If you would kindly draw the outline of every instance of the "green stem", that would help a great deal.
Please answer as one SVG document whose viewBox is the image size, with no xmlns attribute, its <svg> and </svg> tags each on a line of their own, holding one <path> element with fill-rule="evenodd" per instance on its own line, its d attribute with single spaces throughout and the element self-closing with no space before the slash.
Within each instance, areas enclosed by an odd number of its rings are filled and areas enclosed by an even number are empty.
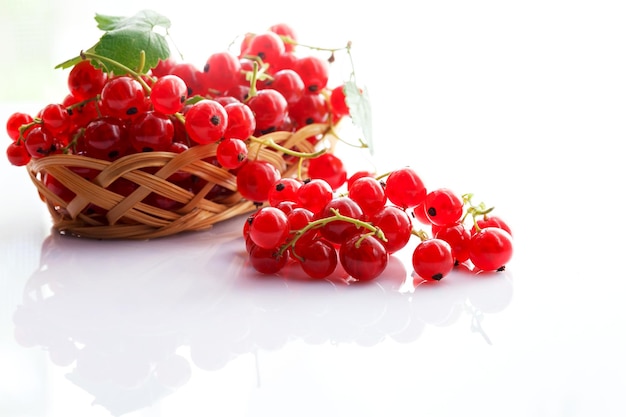
<svg viewBox="0 0 626 417">
<path fill-rule="evenodd" d="M 145 81 L 139 72 L 135 71 L 113 59 L 90 52 L 82 51 L 80 55 L 82 59 L 92 59 L 99 60 L 106 63 L 116 66 L 129 74 L 135 78 L 142 86 L 147 93 L 151 93 L 151 89 Z M 143 58 L 141 62 L 145 62 L 145 52 L 141 50 Z"/>
<path fill-rule="evenodd" d="M 282 152 L 287 155 L 299 158 L 315 158 L 327 152 L 328 150 L 327 148 L 323 148 L 318 151 L 310 153 L 304 152 L 295 151 L 280 145 L 270 138 L 262 140 L 253 136 L 249 138 L 252 142 L 256 142 Z"/>
<path fill-rule="evenodd" d="M 412 229 L 411 232 L 412 235 L 416 236 L 422 241 L 428 240 L 429 239 L 429 235 L 425 231 L 420 229 L 421 230 Z"/>
<path fill-rule="evenodd" d="M 294 247 L 296 243 L 304 234 L 313 229 L 325 226 L 327 224 L 334 221 L 342 221 L 354 224 L 359 228 L 363 228 L 369 231 L 366 235 L 371 235 L 385 242 L 387 241 L 386 237 L 381 229 L 372 225 L 372 224 L 364 221 L 340 214 L 337 209 L 330 209 L 332 216 L 323 218 L 309 222 L 308 225 L 299 230 L 295 233 L 294 237 L 282 246 L 279 252 L 282 255 L 284 251 L 291 247 Z"/>
</svg>

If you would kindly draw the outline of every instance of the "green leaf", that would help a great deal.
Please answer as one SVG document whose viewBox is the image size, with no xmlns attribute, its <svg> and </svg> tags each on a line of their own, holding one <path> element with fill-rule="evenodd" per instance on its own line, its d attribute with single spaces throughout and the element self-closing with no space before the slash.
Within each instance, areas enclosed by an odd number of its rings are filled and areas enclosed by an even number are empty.
<svg viewBox="0 0 626 417">
<path fill-rule="evenodd" d="M 144 73 L 157 65 L 160 60 L 167 59 L 170 55 L 169 45 L 165 36 L 154 31 L 157 26 L 168 30 L 171 24 L 169 20 L 155 12 L 148 10 L 144 10 L 130 17 L 109 16 L 97 14 L 95 19 L 100 29 L 105 30 L 105 34 L 101 37 L 98 43 L 92 48 L 95 53 L 117 62 L 127 67 Z M 120 75 L 125 73 L 124 69 L 111 65 L 105 65 L 108 70 Z M 145 52 L 145 62 L 141 61 L 141 51 Z"/>
<path fill-rule="evenodd" d="M 371 155 L 374 149 L 373 144 L 372 113 L 368 92 L 366 88 L 361 89 L 352 81 L 347 81 L 344 85 L 344 90 L 346 98 L 345 101 L 348 106 L 353 124 L 359 128 L 363 135 L 365 143 L 368 147 Z"/>
</svg>

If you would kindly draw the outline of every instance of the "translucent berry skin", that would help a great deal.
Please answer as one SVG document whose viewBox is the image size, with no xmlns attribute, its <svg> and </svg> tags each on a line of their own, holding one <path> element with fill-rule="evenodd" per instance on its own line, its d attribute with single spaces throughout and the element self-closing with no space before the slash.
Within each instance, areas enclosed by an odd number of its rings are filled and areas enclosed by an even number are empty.
<svg viewBox="0 0 626 417">
<path fill-rule="evenodd" d="M 266 81 L 264 84 L 265 87 L 274 89 L 283 95 L 289 105 L 297 102 L 304 95 L 304 84 L 300 76 L 296 72 L 291 69 L 283 69 L 278 71 L 273 75 L 271 80 Z"/>
<path fill-rule="evenodd" d="M 339 189 L 347 180 L 347 171 L 342 160 L 334 154 L 330 153 L 326 153 L 309 160 L 308 175 L 311 179 L 321 179 L 327 182 L 333 190 Z"/>
<path fill-rule="evenodd" d="M 487 227 L 498 227 L 508 232 L 511 236 L 513 235 L 510 226 L 501 218 L 497 216 L 486 215 L 481 218 L 477 219 L 476 224 L 480 230 Z M 470 232 L 474 235 L 477 231 L 477 229 L 473 227 Z"/>
<path fill-rule="evenodd" d="M 6 154 L 9 162 L 14 166 L 23 166 L 27 165 L 30 161 L 31 157 L 28 151 L 24 145 L 23 141 L 18 142 L 11 142 L 8 146 L 6 150 Z"/>
<path fill-rule="evenodd" d="M 374 216 L 380 212 L 387 202 L 387 198 L 384 189 L 378 180 L 372 177 L 366 176 L 358 179 L 353 182 L 348 190 L 348 196 L 356 202 L 357 202 L 367 216 Z"/>
<path fill-rule="evenodd" d="M 71 70 L 68 76 L 68 88 L 71 94 L 78 99 L 76 101 L 83 101 L 94 97 L 101 93 L 103 88 L 106 83 L 108 78 L 106 74 L 92 65 L 90 61 L 84 60 L 75 65 Z"/>
<path fill-rule="evenodd" d="M 330 185 L 325 180 L 319 179 L 313 179 L 306 182 L 299 188 L 297 197 L 299 205 L 311 211 L 316 214 L 320 212 L 333 198 L 333 191 Z"/>
<path fill-rule="evenodd" d="M 392 171 L 388 176 L 385 183 L 385 191 L 389 201 L 405 209 L 415 207 L 422 203 L 425 199 L 427 192 L 423 182 L 417 173 L 411 167 L 405 167 Z"/>
<path fill-rule="evenodd" d="M 295 63 L 294 70 L 299 74 L 303 81 L 305 86 L 305 91 L 312 93 L 319 93 L 327 86 L 329 77 L 329 62 L 314 55 L 299 57 Z"/>
<path fill-rule="evenodd" d="M 269 30 L 281 36 L 289 38 L 293 41 L 297 41 L 297 35 L 295 29 L 291 26 L 285 23 L 278 23 L 269 27 Z M 293 43 L 288 42 L 284 42 L 284 46 L 285 52 L 290 52 L 294 51 L 295 47 Z"/>
<path fill-rule="evenodd" d="M 228 122 L 228 116 L 223 106 L 217 101 L 208 99 L 197 102 L 188 109 L 185 115 L 185 127 L 188 134 L 192 140 L 198 144 L 205 144 L 214 143 L 222 138 L 226 130 Z"/>
<path fill-rule="evenodd" d="M 289 224 L 286 213 L 275 207 L 267 206 L 260 209 L 252 219 L 249 230 L 249 236 L 255 244 L 263 248 L 268 249 L 276 248 L 284 243 L 289 233 Z"/>
<path fill-rule="evenodd" d="M 317 279 L 322 279 L 327 277 L 334 273 L 338 264 L 338 256 L 337 251 L 333 245 L 322 239 L 318 239 L 305 246 L 300 246 L 296 245 L 296 256 L 303 271 L 312 278 Z"/>
<path fill-rule="evenodd" d="M 287 178 L 282 178 L 272 186 L 268 195 L 268 201 L 270 205 L 275 206 L 286 201 L 297 202 L 298 190 L 302 186 L 302 182 L 296 178 L 286 177 Z"/>
<path fill-rule="evenodd" d="M 252 111 L 256 122 L 256 134 L 261 135 L 275 131 L 282 125 L 288 113 L 288 104 L 285 98 L 278 91 L 271 89 L 265 89 L 259 91 L 246 102 Z"/>
<path fill-rule="evenodd" d="M 84 132 L 83 140 L 86 155 L 94 158 L 106 160 L 114 160 L 125 154 L 127 147 L 127 129 L 125 124 L 121 119 L 113 117 L 103 117 L 92 121 L 87 125 Z"/>
<path fill-rule="evenodd" d="M 363 220 L 364 215 L 358 204 L 348 197 L 336 197 L 331 200 L 324 208 L 317 217 L 324 218 L 333 217 L 335 209 L 340 214 L 344 216 L 359 220 Z M 344 221 L 331 221 L 320 228 L 321 235 L 329 241 L 336 244 L 341 244 L 355 235 L 360 233 L 360 229 L 353 223 Z"/>
<path fill-rule="evenodd" d="M 168 115 L 179 112 L 183 109 L 187 96 L 188 89 L 184 81 L 179 77 L 172 74 L 168 74 L 156 80 L 152 87 L 150 96 L 154 110 L 160 113 Z"/>
<path fill-rule="evenodd" d="M 346 97 L 343 84 L 332 89 L 330 97 L 330 102 L 333 113 L 336 117 L 343 117 L 349 115 L 349 108 L 346 102 Z"/>
<path fill-rule="evenodd" d="M 133 78 L 126 76 L 120 76 L 109 80 L 102 89 L 100 101 L 100 109 L 103 115 L 127 119 L 131 118 L 140 113 L 146 110 L 147 101 L 145 93 L 140 83 Z"/>
<path fill-rule="evenodd" d="M 248 149 L 245 142 L 239 139 L 233 138 L 227 138 L 219 142 L 216 152 L 217 159 L 221 166 L 226 169 L 236 169 L 242 166 L 248 160 Z"/>
<path fill-rule="evenodd" d="M 55 140 L 53 136 L 44 129 L 41 125 L 37 125 L 28 131 L 25 142 L 25 147 L 32 158 L 37 159 L 51 154 L 55 148 Z"/>
<path fill-rule="evenodd" d="M 18 140 L 20 133 L 20 126 L 28 124 L 33 122 L 33 117 L 29 114 L 21 112 L 15 112 L 8 117 L 6 124 L 6 130 L 9 137 L 14 141 Z"/>
<path fill-rule="evenodd" d="M 429 192 L 425 198 L 424 207 L 425 213 L 428 219 L 433 225 L 442 226 L 453 225 L 459 221 L 463 214 L 463 202 L 457 194 L 451 190 L 446 188 L 441 188 Z"/>
<path fill-rule="evenodd" d="M 387 266 L 389 257 L 388 253 L 382 243 L 376 238 L 370 235 L 355 235 L 340 246 L 339 253 L 339 260 L 344 269 L 350 276 L 359 281 L 370 281 L 380 276 Z"/>
<path fill-rule="evenodd" d="M 238 84 L 240 78 L 241 64 L 237 56 L 227 51 L 220 51 L 210 55 L 205 64 L 204 69 L 204 81 L 206 88 L 220 92 L 224 92 Z"/>
<path fill-rule="evenodd" d="M 437 238 L 444 240 L 451 246 L 453 258 L 455 259 L 455 263 L 461 263 L 467 261 L 469 258 L 469 248 L 471 235 L 468 229 L 461 224 L 456 224 L 443 227 L 436 232 L 434 236 Z"/>
<path fill-rule="evenodd" d="M 246 163 L 238 170 L 236 179 L 238 190 L 243 198 L 253 202 L 260 203 L 267 202 L 270 189 L 281 177 L 280 171 L 273 165 L 268 162 L 261 160 L 251 160 Z"/>
<path fill-rule="evenodd" d="M 469 259 L 477 270 L 490 271 L 502 270 L 512 257 L 513 253 L 513 244 L 511 235 L 504 230 L 498 227 L 486 227 L 473 235 L 470 242 L 469 251 Z"/>
<path fill-rule="evenodd" d="M 224 138 L 235 138 L 245 140 L 249 138 L 256 130 L 256 121 L 253 113 L 247 104 L 239 102 L 235 102 L 224 105 L 224 108 L 227 114 L 227 126 L 224 134 Z"/>
<path fill-rule="evenodd" d="M 426 280 L 438 281 L 445 277 L 454 268 L 454 259 L 452 254 L 452 250 L 449 244 L 443 240 L 434 238 L 421 241 L 414 250 L 412 257 L 412 265 L 417 275 Z"/>
<path fill-rule="evenodd" d="M 257 34 L 250 38 L 246 50 L 246 54 L 249 55 L 258 56 L 264 63 L 268 63 L 271 66 L 277 62 L 282 54 L 285 52 L 285 45 L 283 41 L 277 33 L 270 31 Z"/>
<path fill-rule="evenodd" d="M 171 120 L 166 116 L 158 112 L 150 111 L 141 114 L 133 120 L 128 130 L 128 140 L 133 149 L 137 152 L 165 151 L 169 150 L 174 138 L 174 126 Z"/>
<path fill-rule="evenodd" d="M 378 211 L 371 219 L 373 225 L 381 229 L 387 240 L 382 242 L 389 253 L 394 253 L 405 247 L 408 243 L 410 239 L 412 231 L 412 223 L 408 214 L 403 210 L 396 206 L 388 205 Z"/>
<path fill-rule="evenodd" d="M 268 249 L 260 247 L 252 242 L 253 243 L 249 243 L 249 257 L 252 267 L 259 272 L 263 274 L 274 274 L 280 271 L 286 264 L 289 258 L 289 252 L 286 251 L 280 254 L 277 249 Z"/>
</svg>

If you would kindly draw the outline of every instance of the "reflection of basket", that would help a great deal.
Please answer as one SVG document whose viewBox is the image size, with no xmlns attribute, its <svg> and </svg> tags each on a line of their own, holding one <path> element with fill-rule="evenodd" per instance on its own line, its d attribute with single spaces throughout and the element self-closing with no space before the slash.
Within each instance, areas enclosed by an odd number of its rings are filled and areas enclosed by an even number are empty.
<svg viewBox="0 0 626 417">
<path fill-rule="evenodd" d="M 147 152 L 128 155 L 112 162 L 75 155 L 52 155 L 32 160 L 28 166 L 30 176 L 52 216 L 54 228 L 63 233 L 96 239 L 145 239 L 167 236 L 182 232 L 208 229 L 215 223 L 251 211 L 255 208 L 254 202 L 244 200 L 237 191 L 235 174 L 208 161 L 215 155 L 217 144 L 195 146 L 179 154 L 167 152 Z M 259 142 L 271 139 L 285 148 L 307 153 L 315 152 L 315 141 L 309 140 L 314 136 L 317 140 L 328 131 L 328 124 L 310 124 L 294 132 L 280 131 L 261 136 Z M 284 177 L 294 175 L 298 168 L 298 158 L 287 157 L 283 152 L 256 142 L 249 144 L 249 158 L 266 160 L 278 168 Z M 174 173 L 189 173 L 197 185 L 191 189 L 169 180 Z M 69 202 L 60 197 L 68 193 L 55 193 L 46 184 L 45 175 L 52 176 L 57 184 L 69 192 Z M 151 203 L 156 195 L 171 202 L 173 206 L 170 210 Z M 121 194 L 112 185 L 117 181 L 130 185 L 130 193 Z M 82 169 L 92 172 L 88 180 L 75 172 Z M 215 188 L 221 190 L 216 196 Z"/>
</svg>

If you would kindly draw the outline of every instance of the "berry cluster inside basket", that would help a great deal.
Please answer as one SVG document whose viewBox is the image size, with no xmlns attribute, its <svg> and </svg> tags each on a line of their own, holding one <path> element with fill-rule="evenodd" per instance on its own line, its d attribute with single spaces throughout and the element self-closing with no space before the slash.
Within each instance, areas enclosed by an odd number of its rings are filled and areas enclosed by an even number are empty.
<svg viewBox="0 0 626 417">
<path fill-rule="evenodd" d="M 36 115 L 17 111 L 8 118 L 7 129 L 12 141 L 6 152 L 12 165 L 26 166 L 31 178 L 52 216 L 54 227 L 62 233 L 99 239 L 120 238 L 145 239 L 210 228 L 215 223 L 253 210 L 267 199 L 267 187 L 282 177 L 302 176 L 312 160 L 331 157 L 337 124 L 344 118 L 354 118 L 349 104 L 351 100 L 359 106 L 367 105 L 363 91 L 356 87 L 353 76 L 337 85 L 329 85 L 329 73 L 337 52 L 342 51 L 350 58 L 350 43 L 336 50 L 299 45 L 294 29 L 286 24 L 277 24 L 262 32 L 245 34 L 237 45 L 208 55 L 203 67 L 170 55 L 169 36 L 158 33 L 157 28 L 169 28 L 170 20 L 152 11 L 142 11 L 131 17 L 96 15 L 96 23 L 104 33 L 94 46 L 58 66 L 59 70 L 67 70 L 67 95 L 56 102 L 43 106 Z"/>
</svg>

